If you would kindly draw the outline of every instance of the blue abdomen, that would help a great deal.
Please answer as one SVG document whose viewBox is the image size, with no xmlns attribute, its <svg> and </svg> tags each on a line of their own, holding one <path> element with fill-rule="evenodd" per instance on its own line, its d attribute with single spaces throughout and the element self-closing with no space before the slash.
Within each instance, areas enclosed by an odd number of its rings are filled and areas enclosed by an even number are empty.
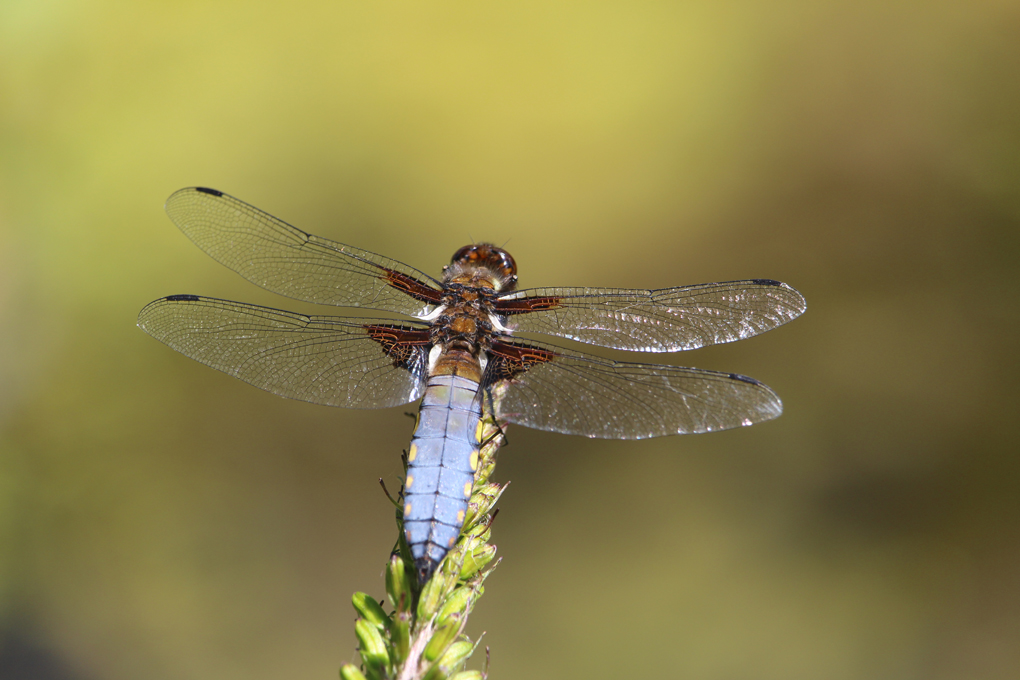
<svg viewBox="0 0 1020 680">
<path fill-rule="evenodd" d="M 478 437 L 481 408 L 477 395 L 478 383 L 457 375 L 439 375 L 431 377 L 421 403 L 419 418 L 408 453 L 408 466 L 404 497 L 404 530 L 420 579 L 424 582 L 456 542 L 462 527 L 473 485 L 474 473 L 478 465 L 479 444 Z"/>
</svg>

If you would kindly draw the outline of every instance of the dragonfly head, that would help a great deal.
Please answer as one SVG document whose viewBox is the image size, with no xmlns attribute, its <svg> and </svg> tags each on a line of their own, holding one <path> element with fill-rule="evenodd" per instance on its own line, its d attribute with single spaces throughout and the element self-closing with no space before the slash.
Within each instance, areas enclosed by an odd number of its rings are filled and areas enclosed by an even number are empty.
<svg viewBox="0 0 1020 680">
<path fill-rule="evenodd" d="M 470 245 L 461 248 L 452 256 L 451 264 L 443 268 L 448 281 L 476 285 L 484 285 L 503 292 L 515 289 L 517 281 L 516 264 L 512 256 L 505 250 L 491 244 L 482 243 Z"/>
</svg>

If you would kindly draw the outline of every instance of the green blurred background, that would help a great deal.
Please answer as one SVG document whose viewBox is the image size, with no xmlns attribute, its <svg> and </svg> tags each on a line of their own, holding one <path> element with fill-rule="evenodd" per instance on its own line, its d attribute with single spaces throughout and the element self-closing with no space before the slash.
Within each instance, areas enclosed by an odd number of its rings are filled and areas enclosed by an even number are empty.
<svg viewBox="0 0 1020 680">
<path fill-rule="evenodd" d="M 1020 463 L 1015 442 L 1020 304 L 1020 8 L 1014 0 L 940 1 L 291 3 L 5 0 L 0 5 L 0 670 L 3 678 L 61 680 L 333 678 L 340 663 L 356 658 L 350 594 L 362 589 L 381 597 L 383 565 L 395 535 L 393 513 L 375 480 L 395 488 L 412 424 L 398 409 L 362 413 L 281 400 L 184 358 L 135 328 L 138 309 L 160 295 L 189 292 L 312 312 L 251 285 L 195 248 L 161 212 L 171 191 L 196 184 L 221 188 L 311 232 L 394 257 L 432 273 L 471 240 L 508 241 L 523 284 L 653 287 L 761 276 L 788 281 L 809 299 L 805 317 L 764 337 L 662 360 L 745 373 L 769 383 L 786 401 L 782 419 L 742 431 L 640 442 L 605 442 L 512 428 L 495 479 L 512 480 L 493 531 L 503 560 L 468 628 L 492 647 L 492 678 L 917 679 L 1020 677 Z"/>
</svg>

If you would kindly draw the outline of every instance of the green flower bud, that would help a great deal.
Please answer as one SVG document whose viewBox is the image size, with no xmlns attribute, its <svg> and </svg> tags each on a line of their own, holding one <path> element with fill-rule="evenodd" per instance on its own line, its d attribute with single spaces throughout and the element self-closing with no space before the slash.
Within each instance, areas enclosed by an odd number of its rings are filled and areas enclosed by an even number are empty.
<svg viewBox="0 0 1020 680">
<path fill-rule="evenodd" d="M 465 526 L 470 526 L 475 518 L 487 513 L 498 500 L 507 486 L 489 482 L 478 486 L 475 490 L 469 502 L 469 506 L 465 522 Z"/>
<path fill-rule="evenodd" d="M 498 499 L 501 492 L 498 484 L 489 483 L 483 485 L 474 493 L 469 501 L 468 507 L 463 526 L 467 528 L 471 528 L 482 517 L 489 511 Z"/>
<path fill-rule="evenodd" d="M 470 539 L 474 539 L 475 541 L 486 542 L 491 538 L 491 527 L 486 523 L 478 523 L 464 534 Z"/>
<path fill-rule="evenodd" d="M 341 680 L 366 680 L 365 675 L 361 673 L 358 668 L 351 664 L 346 664 L 341 667 L 339 673 Z"/>
<path fill-rule="evenodd" d="M 392 649 L 395 663 L 400 664 L 407 658 L 410 642 L 410 636 L 411 612 L 397 612 L 394 616 L 391 622 L 390 631 L 392 643 Z"/>
<path fill-rule="evenodd" d="M 373 674 L 379 673 L 389 662 L 389 654 L 385 642 L 376 626 L 368 620 L 360 619 L 355 624 L 355 632 L 360 644 L 360 654 L 368 670 Z"/>
<path fill-rule="evenodd" d="M 437 629 L 433 634 L 424 651 L 424 657 L 429 661 L 434 661 L 440 657 L 454 641 L 460 632 L 461 625 L 461 621 L 453 621 Z"/>
<path fill-rule="evenodd" d="M 420 621 L 429 621 L 439 608 L 450 585 L 452 585 L 450 577 L 441 569 L 437 569 L 430 580 L 424 586 L 420 595 L 417 610 L 417 616 Z M 443 566 L 450 562 L 449 556 L 442 562 Z"/>
<path fill-rule="evenodd" d="M 480 462 L 478 471 L 476 473 L 479 479 L 488 479 L 494 471 L 495 463 L 495 458 L 493 457 L 483 456 Z"/>
<path fill-rule="evenodd" d="M 362 592 L 356 592 L 352 598 L 353 605 L 357 612 L 361 617 L 375 625 L 382 630 L 387 628 L 389 623 L 389 618 L 385 613 L 379 603 L 370 596 Z"/>
<path fill-rule="evenodd" d="M 460 672 L 451 677 L 450 680 L 484 680 L 483 674 L 477 670 L 469 670 Z"/>
<path fill-rule="evenodd" d="M 386 588 L 391 604 L 399 612 L 406 612 L 410 610 L 412 598 L 412 586 L 405 562 L 400 555 L 392 555 L 386 571 Z"/>
<path fill-rule="evenodd" d="M 506 485 L 494 482 L 487 482 L 479 487 L 475 494 L 487 500 L 493 500 L 498 498 L 502 493 Z"/>
<path fill-rule="evenodd" d="M 450 617 L 454 614 L 458 614 L 467 615 L 474 589 L 470 587 L 460 587 L 455 590 L 446 600 L 441 609 L 437 618 L 437 624 L 441 626 L 445 624 Z"/>
<path fill-rule="evenodd" d="M 459 641 L 452 644 L 450 647 L 425 675 L 423 680 L 445 680 L 449 678 L 450 674 L 461 668 L 474 649 L 474 645 L 466 641 Z"/>
<path fill-rule="evenodd" d="M 440 599 L 443 595 L 444 586 L 446 585 L 446 579 L 443 578 L 443 574 L 440 570 L 436 570 L 421 589 L 421 594 L 418 595 L 418 621 L 429 621 L 440 607 Z"/>
<path fill-rule="evenodd" d="M 428 672 L 424 675 L 422 680 L 448 680 L 449 674 L 446 669 L 436 664 L 431 667 Z"/>
<path fill-rule="evenodd" d="M 468 641 L 462 640 L 453 643 L 437 663 L 437 665 L 452 669 L 459 664 L 463 663 L 474 651 L 475 645 Z"/>
<path fill-rule="evenodd" d="M 492 560 L 496 552 L 496 546 L 491 544 L 485 544 L 480 546 L 466 555 L 459 575 L 460 579 L 467 580 L 476 574 Z"/>
</svg>

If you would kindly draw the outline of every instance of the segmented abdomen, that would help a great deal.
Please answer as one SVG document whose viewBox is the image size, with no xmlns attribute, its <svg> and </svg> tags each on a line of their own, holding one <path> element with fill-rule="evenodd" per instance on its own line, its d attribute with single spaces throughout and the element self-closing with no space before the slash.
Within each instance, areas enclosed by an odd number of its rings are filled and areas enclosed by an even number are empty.
<svg viewBox="0 0 1020 680">
<path fill-rule="evenodd" d="M 419 417 L 408 454 L 408 466 L 404 498 L 404 531 L 420 578 L 425 581 L 456 541 L 464 520 L 478 463 L 479 442 L 478 437 L 481 408 L 477 395 L 478 383 L 463 377 L 452 375 L 431 376 L 421 403 Z"/>
</svg>

